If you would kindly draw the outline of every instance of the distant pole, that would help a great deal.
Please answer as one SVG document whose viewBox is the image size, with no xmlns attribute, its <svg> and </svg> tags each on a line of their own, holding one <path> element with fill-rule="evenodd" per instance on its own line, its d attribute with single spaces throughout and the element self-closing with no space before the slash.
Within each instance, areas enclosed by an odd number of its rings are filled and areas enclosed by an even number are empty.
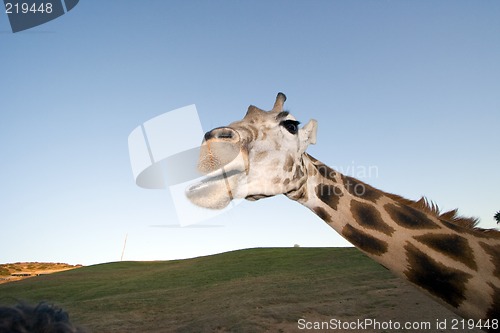
<svg viewBox="0 0 500 333">
<path fill-rule="evenodd" d="M 121 260 L 119 261 L 123 261 L 123 258 L 125 250 L 127 240 L 128 236 L 128 234 L 127 232 L 125 239 L 123 248 L 121 256 Z"/>
</svg>

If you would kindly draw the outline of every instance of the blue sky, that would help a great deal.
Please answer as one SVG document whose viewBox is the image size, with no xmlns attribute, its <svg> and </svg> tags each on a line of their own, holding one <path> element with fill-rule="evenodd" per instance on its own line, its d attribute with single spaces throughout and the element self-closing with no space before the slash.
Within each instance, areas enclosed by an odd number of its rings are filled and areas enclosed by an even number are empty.
<svg viewBox="0 0 500 333">
<path fill-rule="evenodd" d="M 1 225 L 0 262 L 49 261 L 89 264 L 119 260 L 127 233 L 126 260 L 158 260 L 191 257 L 235 249 L 262 246 L 341 246 L 347 244 L 309 210 L 283 197 L 243 203 L 228 212 L 190 228 L 179 228 L 170 192 L 163 190 L 144 190 L 135 185 L 129 161 L 127 139 L 132 130 L 149 119 L 179 107 L 196 104 L 204 131 L 240 119 L 250 103 L 269 110 L 278 91 L 288 94 L 286 106 L 303 124 L 313 117 L 319 121 L 317 144 L 308 151 L 320 160 L 384 190 L 415 199 L 425 195 L 445 209 L 459 208 L 461 214 L 481 217 L 481 227 L 494 227 L 493 214 L 500 209 L 498 189 L 500 96 L 500 3 L 493 1 L 412 1 L 110 1 L 82 1 L 70 12 L 37 28 L 12 34 L 6 14 L 0 14 L 0 116 L 0 221 Z M 359 174 L 370 167 L 377 172 Z"/>
</svg>

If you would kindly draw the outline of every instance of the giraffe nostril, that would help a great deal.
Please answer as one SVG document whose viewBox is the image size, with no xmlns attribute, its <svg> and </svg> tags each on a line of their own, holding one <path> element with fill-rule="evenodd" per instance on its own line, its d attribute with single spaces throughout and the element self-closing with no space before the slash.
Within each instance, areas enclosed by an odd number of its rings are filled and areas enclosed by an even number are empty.
<svg viewBox="0 0 500 333">
<path fill-rule="evenodd" d="M 224 132 L 217 133 L 216 137 L 220 139 L 232 139 L 233 137 L 233 136 L 232 132 L 226 131 L 222 131 Z"/>
<path fill-rule="evenodd" d="M 206 133 L 204 137 L 206 141 L 207 140 L 214 139 L 227 140 L 229 141 L 235 139 L 236 135 L 234 130 L 230 128 L 226 128 L 222 127 L 223 128 L 219 128 L 213 129 L 213 130 Z"/>
</svg>

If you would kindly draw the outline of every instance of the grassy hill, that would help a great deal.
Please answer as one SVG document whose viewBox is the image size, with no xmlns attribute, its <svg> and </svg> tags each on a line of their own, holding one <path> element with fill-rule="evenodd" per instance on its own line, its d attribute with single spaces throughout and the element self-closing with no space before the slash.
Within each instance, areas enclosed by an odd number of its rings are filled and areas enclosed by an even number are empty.
<svg viewBox="0 0 500 333">
<path fill-rule="evenodd" d="M 381 321 L 428 321 L 435 325 L 436 320 L 455 318 L 451 313 L 392 276 L 389 272 L 353 248 L 266 248 L 235 251 L 211 256 L 177 261 L 151 262 L 120 262 L 96 265 L 0 285 L 0 305 L 14 305 L 18 299 L 33 303 L 45 300 L 60 305 L 68 311 L 72 321 L 94 332 L 298 332 L 298 320 L 302 318 L 309 322 L 337 319 L 347 321 L 369 318 Z M 382 329 L 378 332 L 396 332 Z"/>
</svg>

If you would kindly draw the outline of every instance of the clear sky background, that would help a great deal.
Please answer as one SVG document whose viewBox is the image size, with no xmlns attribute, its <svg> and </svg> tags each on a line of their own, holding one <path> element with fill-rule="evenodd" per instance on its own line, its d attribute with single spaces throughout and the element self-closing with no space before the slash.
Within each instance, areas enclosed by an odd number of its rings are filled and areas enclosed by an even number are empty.
<svg viewBox="0 0 500 333">
<path fill-rule="evenodd" d="M 500 208 L 499 192 L 500 96 L 500 1 L 254 1 L 95 1 L 81 1 L 73 10 L 52 22 L 13 35 L 5 12 L 0 14 L 0 263 L 23 261 L 48 261 L 89 264 L 120 260 L 124 239 L 129 234 L 124 260 L 158 260 L 190 257 L 243 248 L 269 246 L 346 246 L 346 242 L 309 210 L 282 196 L 255 202 L 245 202 L 224 214 L 191 227 L 179 228 L 171 196 L 167 190 L 144 190 L 135 185 L 129 161 L 127 141 L 129 133 L 143 122 L 171 110 L 196 103 L 204 131 L 242 118 L 249 104 L 270 110 L 277 92 L 282 91 L 288 96 L 286 108 L 305 124 L 311 117 L 319 120 L 318 143 L 308 151 L 319 160 L 379 188 L 417 200 L 423 194 L 446 210 L 458 207 L 461 214 L 480 217 L 482 228 L 496 227 L 493 216 Z"/>
</svg>

